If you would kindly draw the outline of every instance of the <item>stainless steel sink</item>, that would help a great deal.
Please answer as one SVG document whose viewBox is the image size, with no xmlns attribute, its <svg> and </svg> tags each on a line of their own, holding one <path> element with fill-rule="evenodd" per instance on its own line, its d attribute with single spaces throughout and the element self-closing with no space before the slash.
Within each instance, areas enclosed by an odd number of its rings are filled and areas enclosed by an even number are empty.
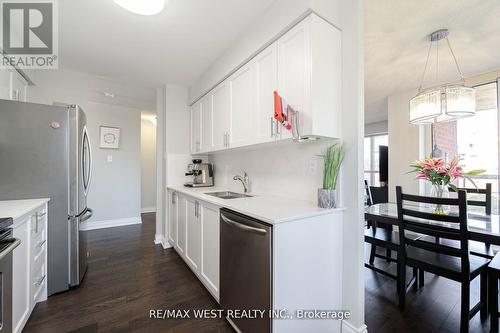
<svg viewBox="0 0 500 333">
<path fill-rule="evenodd" d="M 223 191 L 219 192 L 214 192 L 204 193 L 218 198 L 225 199 L 233 199 L 238 198 L 253 197 L 250 195 L 239 193 L 228 191 Z"/>
</svg>

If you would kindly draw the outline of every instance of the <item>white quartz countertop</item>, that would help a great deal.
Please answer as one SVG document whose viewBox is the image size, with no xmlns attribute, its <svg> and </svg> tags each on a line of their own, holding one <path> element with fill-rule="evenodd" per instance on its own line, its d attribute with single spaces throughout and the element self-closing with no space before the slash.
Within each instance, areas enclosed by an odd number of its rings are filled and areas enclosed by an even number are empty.
<svg viewBox="0 0 500 333">
<path fill-rule="evenodd" d="M 0 201 L 0 218 L 11 218 L 16 219 L 20 217 L 43 204 L 44 204 L 51 200 L 48 198 L 42 198 L 38 199 L 14 200 Z"/>
<path fill-rule="evenodd" d="M 167 186 L 167 188 L 193 197 L 201 201 L 204 201 L 218 206 L 227 208 L 243 214 L 271 224 L 281 223 L 322 215 L 330 214 L 344 210 L 343 208 L 327 209 L 319 208 L 315 203 L 271 195 L 248 193 L 251 197 L 228 199 L 223 199 L 205 194 L 206 193 L 222 191 L 227 191 L 227 189 L 214 187 L 194 188 L 190 188 L 182 186 Z"/>
</svg>

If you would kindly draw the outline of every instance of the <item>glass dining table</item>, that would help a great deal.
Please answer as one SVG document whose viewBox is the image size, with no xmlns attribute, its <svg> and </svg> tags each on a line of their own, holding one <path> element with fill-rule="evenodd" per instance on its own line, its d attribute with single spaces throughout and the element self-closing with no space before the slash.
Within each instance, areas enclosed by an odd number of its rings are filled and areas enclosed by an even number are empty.
<svg viewBox="0 0 500 333">
<path fill-rule="evenodd" d="M 468 212 L 468 233 L 469 239 L 487 244 L 491 244 L 500 246 L 500 215 L 493 214 L 489 215 L 473 212 Z M 377 222 L 377 224 L 398 225 L 399 223 L 396 203 L 383 203 L 370 206 L 365 209 L 365 220 Z M 410 205 L 404 205 L 413 210 L 417 209 L 423 212 L 432 212 L 433 207 L 426 205 Z M 436 225 L 446 225 L 447 227 L 458 228 L 458 224 L 454 223 L 451 224 L 437 221 L 426 221 L 419 218 L 419 222 L 429 223 Z M 453 210 L 449 211 L 449 215 L 458 215 L 458 212 Z"/>
</svg>

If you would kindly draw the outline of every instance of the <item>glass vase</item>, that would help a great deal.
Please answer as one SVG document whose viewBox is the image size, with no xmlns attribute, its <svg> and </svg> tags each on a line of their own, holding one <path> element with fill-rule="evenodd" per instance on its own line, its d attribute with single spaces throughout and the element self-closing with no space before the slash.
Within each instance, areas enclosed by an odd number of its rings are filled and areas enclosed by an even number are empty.
<svg viewBox="0 0 500 333">
<path fill-rule="evenodd" d="M 431 192 L 431 196 L 438 198 L 449 198 L 449 193 L 448 186 L 446 185 L 434 184 L 433 183 Z M 433 208 L 433 209 L 432 213 L 440 215 L 448 215 L 450 207 L 448 205 L 436 204 L 435 204 Z"/>
</svg>

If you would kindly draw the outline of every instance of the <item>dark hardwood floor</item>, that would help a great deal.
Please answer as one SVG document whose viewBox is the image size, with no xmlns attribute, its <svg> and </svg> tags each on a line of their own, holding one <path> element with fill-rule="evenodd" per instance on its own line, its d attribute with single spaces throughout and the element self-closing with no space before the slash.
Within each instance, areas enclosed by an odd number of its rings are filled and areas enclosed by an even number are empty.
<svg viewBox="0 0 500 333">
<path fill-rule="evenodd" d="M 49 333 L 70 332 L 78 333 L 97 332 L 234 332 L 227 322 L 222 319 L 149 319 L 149 309 L 213 309 L 218 307 L 216 302 L 172 248 L 165 250 L 159 245 L 154 246 L 155 214 L 143 214 L 143 225 L 137 225 L 89 231 L 88 237 L 91 256 L 87 273 L 81 286 L 67 292 L 51 296 L 46 302 L 37 304 L 23 332 Z"/>
<path fill-rule="evenodd" d="M 172 248 L 165 250 L 160 246 L 154 244 L 155 214 L 143 214 L 143 225 L 138 225 L 89 231 L 88 237 L 91 256 L 87 273 L 82 285 L 70 291 L 49 297 L 47 301 L 37 305 L 23 332 L 49 333 L 132 332 L 234 332 L 224 319 L 149 319 L 149 309 L 207 309 L 218 308 L 215 301 Z M 406 311 L 402 313 L 398 310 L 395 281 L 365 269 L 365 315 L 369 333 L 406 332 L 416 333 L 421 332 L 459 332 L 460 284 L 427 273 L 425 287 L 416 293 L 412 291 L 408 294 Z M 489 321 L 481 322 L 478 314 L 471 320 L 470 333 L 489 333 Z M 479 297 L 479 283 L 475 280 L 472 289 L 472 301 L 476 302 Z M 389 265 L 380 259 L 376 259 L 379 266 Z"/>
<path fill-rule="evenodd" d="M 407 303 L 405 312 L 399 312 L 395 281 L 365 268 L 365 319 L 369 333 L 408 332 L 415 333 L 419 332 L 426 333 L 454 333 L 459 332 L 460 298 L 460 284 L 428 273 L 425 276 L 425 286 L 417 292 L 411 291 L 407 294 Z M 470 333 L 489 333 L 489 318 L 482 323 L 478 313 L 470 322 Z M 479 277 L 473 281 L 471 288 L 471 304 L 476 304 L 479 299 Z M 382 260 L 377 258 L 375 262 L 378 267 L 389 267 L 395 275 L 395 263 L 389 264 Z M 365 245 L 365 257 L 369 256 L 369 248 Z"/>
</svg>

